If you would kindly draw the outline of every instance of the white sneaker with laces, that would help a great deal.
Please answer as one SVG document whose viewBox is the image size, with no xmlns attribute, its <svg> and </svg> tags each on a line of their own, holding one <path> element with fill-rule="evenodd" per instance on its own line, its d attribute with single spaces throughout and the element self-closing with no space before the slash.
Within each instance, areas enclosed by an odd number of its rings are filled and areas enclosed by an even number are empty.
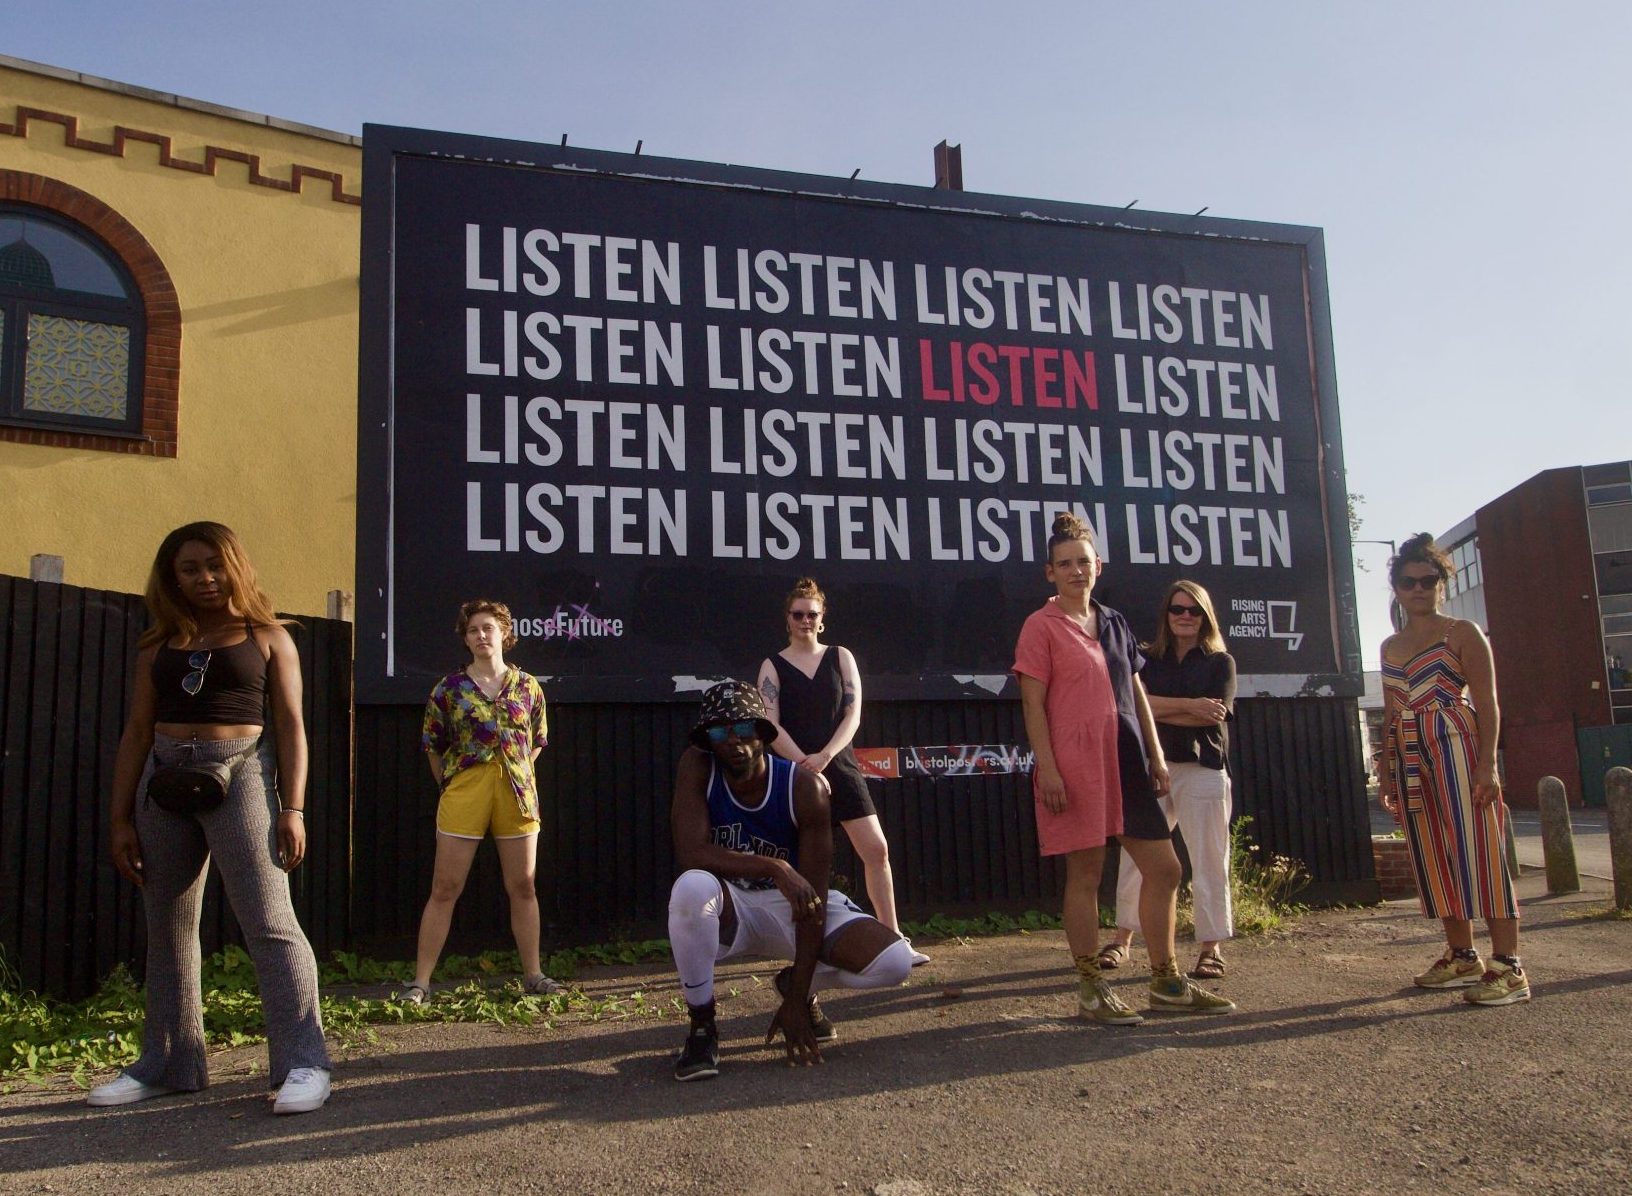
<svg viewBox="0 0 1632 1196">
<path fill-rule="evenodd" d="M 314 1111 L 322 1106 L 329 1097 L 331 1089 L 330 1071 L 319 1068 L 295 1068 L 290 1071 L 280 1089 L 274 1105 L 274 1114 L 295 1114 Z"/>
<path fill-rule="evenodd" d="M 87 1096 L 87 1105 L 95 1107 L 108 1107 L 122 1105 L 170 1094 L 176 1090 L 164 1086 L 147 1084 L 122 1072 L 116 1079 L 93 1089 Z"/>
</svg>

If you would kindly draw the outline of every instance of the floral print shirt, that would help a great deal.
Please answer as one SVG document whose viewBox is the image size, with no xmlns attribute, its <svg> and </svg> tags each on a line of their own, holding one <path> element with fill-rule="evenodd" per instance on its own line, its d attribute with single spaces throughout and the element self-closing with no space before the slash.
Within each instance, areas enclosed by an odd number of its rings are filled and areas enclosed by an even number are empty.
<svg viewBox="0 0 1632 1196">
<path fill-rule="evenodd" d="M 423 749 L 441 759 L 443 787 L 457 772 L 494 759 L 501 761 L 516 797 L 518 808 L 527 819 L 538 818 L 537 791 L 533 763 L 534 753 L 548 744 L 544 691 L 535 677 L 511 665 L 495 699 L 489 699 L 465 669 L 447 675 L 435 685 L 426 707 L 422 730 Z"/>
</svg>

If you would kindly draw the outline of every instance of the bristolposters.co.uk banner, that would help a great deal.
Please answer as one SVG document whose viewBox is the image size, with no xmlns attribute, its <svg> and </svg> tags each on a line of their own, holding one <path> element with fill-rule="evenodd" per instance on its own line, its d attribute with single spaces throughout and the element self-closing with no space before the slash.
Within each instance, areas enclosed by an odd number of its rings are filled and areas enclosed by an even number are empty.
<svg viewBox="0 0 1632 1196">
<path fill-rule="evenodd" d="M 1320 394 L 1324 302 L 1311 302 L 1311 230 L 1266 226 L 1277 238 L 1114 226 L 1097 210 L 758 172 L 370 127 L 364 246 L 364 335 L 360 437 L 358 693 L 362 701 L 421 701 L 434 678 L 465 658 L 450 629 L 460 600 L 481 594 L 509 603 L 521 641 L 512 654 L 557 700 L 638 701 L 688 696 L 714 677 L 751 676 L 760 658 L 784 645 L 781 599 L 798 576 L 813 575 L 829 595 L 827 638 L 857 653 L 869 698 L 954 698 L 1014 692 L 1006 676 L 1020 622 L 1052 592 L 1041 570 L 1052 516 L 1071 508 L 1093 525 L 1106 566 L 1098 595 L 1150 636 L 1165 584 L 1189 576 L 1210 588 L 1241 673 L 1292 691 L 1352 670 L 1335 591 L 1333 510 L 1344 510 L 1333 396 Z"/>
</svg>

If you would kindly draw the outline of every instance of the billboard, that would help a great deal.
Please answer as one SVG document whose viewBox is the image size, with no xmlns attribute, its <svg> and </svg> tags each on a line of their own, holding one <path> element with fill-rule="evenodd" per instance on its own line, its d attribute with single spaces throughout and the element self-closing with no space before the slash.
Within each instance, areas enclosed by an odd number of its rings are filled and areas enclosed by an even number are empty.
<svg viewBox="0 0 1632 1196">
<path fill-rule="evenodd" d="M 784 642 L 780 601 L 797 576 L 814 575 L 829 595 L 828 637 L 858 654 L 870 698 L 957 698 L 1014 692 L 1007 675 L 1020 622 L 1052 592 L 1041 572 L 1051 517 L 1069 506 L 1093 525 L 1107 566 L 1097 594 L 1150 635 L 1165 584 L 1186 575 L 1211 589 L 1248 692 L 1354 692 L 1360 672 L 1319 230 L 1131 212 L 368 126 L 365 153 L 358 553 L 358 695 L 361 702 L 420 702 L 435 678 L 465 659 L 450 630 L 459 601 L 479 594 L 508 602 L 517 619 L 516 661 L 544 678 L 554 700 L 642 701 L 692 695 L 709 678 L 746 674 Z"/>
</svg>

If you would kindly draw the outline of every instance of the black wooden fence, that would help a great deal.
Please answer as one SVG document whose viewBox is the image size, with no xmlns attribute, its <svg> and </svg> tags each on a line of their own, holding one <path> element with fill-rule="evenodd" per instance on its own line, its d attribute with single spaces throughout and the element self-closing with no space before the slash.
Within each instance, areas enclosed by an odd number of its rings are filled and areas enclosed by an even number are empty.
<svg viewBox="0 0 1632 1196">
<path fill-rule="evenodd" d="M 106 817 L 114 758 L 129 698 L 136 639 L 148 622 L 140 597 L 0 575 L 0 955 L 27 988 L 62 996 L 84 996 L 119 962 L 141 971 L 145 937 L 137 890 L 117 875 L 108 857 Z M 301 655 L 305 682 L 305 718 L 311 745 L 307 861 L 292 875 L 296 910 L 318 952 L 347 945 L 350 937 L 351 624 L 304 617 L 290 629 Z M 213 868 L 207 887 L 201 930 L 206 951 L 241 940 Z"/>
<path fill-rule="evenodd" d="M 119 962 L 140 970 L 144 936 L 137 891 L 119 878 L 106 857 L 106 798 L 128 697 L 135 642 L 147 619 L 138 597 L 0 576 L 0 954 L 27 987 L 62 995 L 83 995 Z M 420 707 L 360 707 L 351 721 L 351 625 L 306 617 L 291 630 L 302 654 L 312 766 L 308 800 L 310 856 L 292 876 L 296 909 L 318 953 L 353 946 L 407 956 L 428 889 L 434 852 L 436 794 L 419 744 Z M 673 863 L 666 817 L 673 772 L 696 708 L 690 702 L 635 705 L 558 705 L 551 710 L 551 745 L 539 761 L 545 823 L 540 839 L 538 888 L 547 941 L 555 945 L 662 932 Z M 1317 900 L 1363 900 L 1376 898 L 1354 699 L 1243 699 L 1231 735 L 1236 804 L 1263 849 L 1305 861 Z M 874 795 L 890 844 L 899 906 L 905 917 L 1058 907 L 1061 869 L 1037 855 L 1029 777 L 999 776 L 874 781 Z M 1025 737 L 1017 701 L 868 702 L 858 742 L 871 745 L 1021 744 Z M 491 844 L 484 846 L 455 917 L 451 947 L 460 950 L 509 942 L 507 908 Z M 217 880 L 208 884 L 202 934 L 207 951 L 239 938 Z M 864 895 L 858 865 L 841 841 L 835 866 L 856 896 Z"/>
<path fill-rule="evenodd" d="M 547 940 L 560 944 L 624 935 L 662 935 L 668 887 L 675 873 L 666 818 L 674 767 L 696 708 L 692 703 L 555 707 L 551 711 L 551 744 L 539 760 L 544 824 L 540 839 L 538 890 Z M 1231 735 L 1237 813 L 1251 818 L 1250 834 L 1264 851 L 1306 861 L 1313 900 L 1356 901 L 1376 898 L 1354 698 L 1243 699 Z M 904 917 L 1057 907 L 1063 870 L 1038 856 L 1029 776 L 1001 775 L 957 778 L 910 778 L 870 783 L 890 845 L 898 902 Z M 365 949 L 406 952 L 428 889 L 434 842 L 435 791 L 419 745 L 419 707 L 360 707 L 357 712 L 358 759 L 356 833 L 359 845 L 352 929 Z M 1025 741 L 1018 701 L 867 703 L 858 742 L 871 745 L 1019 744 Z M 508 942 L 507 908 L 493 850 L 485 844 L 455 915 L 451 944 L 460 950 Z M 864 897 L 860 869 L 839 837 L 834 865 L 856 897 Z"/>
</svg>

